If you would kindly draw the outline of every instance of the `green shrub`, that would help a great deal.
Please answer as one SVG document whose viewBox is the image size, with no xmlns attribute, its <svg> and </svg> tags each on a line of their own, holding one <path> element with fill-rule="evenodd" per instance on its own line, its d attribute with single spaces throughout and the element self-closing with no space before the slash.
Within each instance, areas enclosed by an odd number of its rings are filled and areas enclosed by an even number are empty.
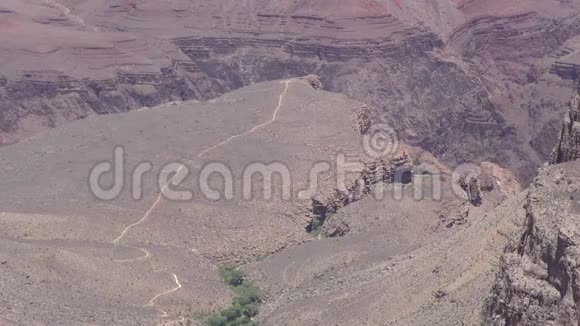
<svg viewBox="0 0 580 326">
<path fill-rule="evenodd" d="M 259 304 L 257 303 L 251 303 L 246 305 L 242 307 L 242 312 L 246 317 L 250 318 L 254 317 L 258 314 L 259 310 Z"/>
<path fill-rule="evenodd" d="M 208 319 L 205 324 L 208 326 L 223 326 L 227 325 L 227 320 L 219 314 L 215 314 Z"/>
<path fill-rule="evenodd" d="M 240 286 L 244 281 L 244 276 L 243 272 L 240 271 L 235 268 L 229 267 L 225 268 L 220 269 L 220 275 L 225 282 L 229 285 L 233 287 Z"/>
<path fill-rule="evenodd" d="M 260 289 L 252 283 L 250 282 L 245 282 L 239 286 L 235 287 L 234 290 L 238 296 L 240 298 L 241 298 L 245 299 L 249 301 L 248 303 L 261 303 L 262 299 L 262 293 Z"/>
<path fill-rule="evenodd" d="M 317 219 L 313 219 L 310 224 L 309 229 L 308 231 L 311 235 L 316 236 L 320 233 L 322 229 L 323 223 L 321 220 Z"/>
<path fill-rule="evenodd" d="M 244 273 L 234 268 L 229 267 L 220 269 L 220 275 L 224 281 L 232 288 L 236 295 L 232 301 L 232 305 L 219 313 L 214 314 L 206 320 L 205 325 L 210 326 L 257 326 L 258 324 L 250 319 L 259 313 L 259 307 L 262 302 L 262 291 L 255 285 L 251 282 L 246 280 Z"/>
<path fill-rule="evenodd" d="M 242 307 L 239 305 L 235 305 L 235 304 L 230 307 L 226 309 L 221 312 L 221 316 L 227 320 L 228 321 L 233 321 L 237 319 L 243 315 L 242 311 Z"/>
</svg>

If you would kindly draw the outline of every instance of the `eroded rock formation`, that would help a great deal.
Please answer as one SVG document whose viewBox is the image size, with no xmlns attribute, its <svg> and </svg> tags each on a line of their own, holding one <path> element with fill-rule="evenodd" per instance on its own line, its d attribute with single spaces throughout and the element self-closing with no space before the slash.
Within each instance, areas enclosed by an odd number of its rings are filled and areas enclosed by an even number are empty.
<svg viewBox="0 0 580 326">
<path fill-rule="evenodd" d="M 515 239 L 509 244 L 500 260 L 500 267 L 493 290 L 485 309 L 486 321 L 488 325 L 506 326 L 511 325 L 578 325 L 580 318 L 580 283 L 579 279 L 580 239 L 578 218 L 580 214 L 579 196 L 580 188 L 580 165 L 578 161 L 580 151 L 579 116 L 580 94 L 571 99 L 570 110 L 565 117 L 559 140 L 553 152 L 549 165 L 544 168 L 536 178 L 528 190 L 524 208 L 526 215 L 524 227 L 519 238 Z"/>
<path fill-rule="evenodd" d="M 412 179 L 412 163 L 409 157 L 405 152 L 398 155 L 370 161 L 364 164 L 364 170 L 357 176 L 352 177 L 346 180 L 345 189 L 341 190 L 337 188 L 331 189 L 322 189 L 317 195 L 312 198 L 312 204 L 308 214 L 310 222 L 307 228 L 308 232 L 316 231 L 323 227 L 328 217 L 335 213 L 342 208 L 372 193 L 375 186 L 381 183 L 391 184 L 396 183 L 406 183 Z M 338 236 L 346 234 L 350 228 L 345 222 L 339 222 L 325 227 L 323 234 L 330 236 Z"/>
<path fill-rule="evenodd" d="M 577 160 L 580 156 L 580 94 L 578 94 L 571 99 L 569 111 L 566 113 L 557 144 L 553 151 L 549 163 L 554 164 Z"/>
<path fill-rule="evenodd" d="M 470 177 L 468 178 L 461 178 L 459 181 L 461 188 L 465 191 L 467 196 L 467 200 L 474 206 L 480 206 L 482 202 L 482 193 L 479 180 L 475 177 Z"/>
<path fill-rule="evenodd" d="M 510 244 L 501 258 L 500 266 L 493 292 L 486 309 L 487 325 L 577 325 L 580 318 L 580 290 L 578 262 L 580 257 L 580 237 L 578 233 L 579 226 L 577 221 L 579 210 L 577 194 L 580 184 L 578 180 L 580 169 L 578 161 L 549 167 L 538 176 L 529 190 L 525 204 L 526 216 L 524 230 L 519 239 Z"/>
</svg>

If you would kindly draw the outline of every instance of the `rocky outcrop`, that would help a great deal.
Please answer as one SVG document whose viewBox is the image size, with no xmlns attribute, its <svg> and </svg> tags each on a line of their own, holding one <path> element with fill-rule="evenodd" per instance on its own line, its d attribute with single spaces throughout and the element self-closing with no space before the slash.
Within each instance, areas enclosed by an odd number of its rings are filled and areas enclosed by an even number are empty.
<svg viewBox="0 0 580 326">
<path fill-rule="evenodd" d="M 577 160 L 580 156 L 580 94 L 578 94 L 570 101 L 570 108 L 565 116 L 564 121 L 557 144 L 552 153 L 550 160 L 550 164 L 554 164 Z"/>
<path fill-rule="evenodd" d="M 301 77 L 298 79 L 306 81 L 312 88 L 316 90 L 320 90 L 323 89 L 323 84 L 319 76 L 315 75 L 310 75 L 302 77 Z"/>
<path fill-rule="evenodd" d="M 330 236 L 341 236 L 345 234 L 349 231 L 349 226 L 343 222 L 339 222 L 331 225 L 325 225 L 326 220 L 342 208 L 363 198 L 371 193 L 376 185 L 380 183 L 408 183 L 412 178 L 413 173 L 411 160 L 405 152 L 396 156 L 375 160 L 365 163 L 363 171 L 356 177 L 350 178 L 345 186 L 346 190 L 333 189 L 321 190 L 320 193 L 313 197 L 311 206 L 308 213 L 310 222 L 306 229 L 309 232 L 319 232 L 324 226 L 323 234 Z"/>
<path fill-rule="evenodd" d="M 90 115 L 125 112 L 146 107 L 151 107 L 170 102 L 194 99 L 207 99 L 218 95 L 224 90 L 204 80 L 192 67 L 191 63 L 175 61 L 172 65 L 161 69 L 158 73 L 117 73 L 114 78 L 98 80 L 79 80 L 51 71 L 32 73 L 22 80 L 0 82 L 0 144 L 13 142 L 36 133 L 44 128 L 51 128 L 68 121 L 85 118 Z"/>
<path fill-rule="evenodd" d="M 323 237 L 331 238 L 336 237 L 340 237 L 344 236 L 349 233 L 351 229 L 347 222 L 341 219 L 331 219 L 325 223 L 322 228 L 321 235 Z"/>
<path fill-rule="evenodd" d="M 553 74 L 557 75 L 563 79 L 572 80 L 578 80 L 580 76 L 580 65 L 564 62 L 557 62 L 551 67 L 550 72 Z"/>
<path fill-rule="evenodd" d="M 580 318 L 580 287 L 579 272 L 580 250 L 578 246 L 580 242 L 579 225 L 577 221 L 579 210 L 577 194 L 580 187 L 580 164 L 574 162 L 548 167 L 535 180 L 529 190 L 525 204 L 526 216 L 525 226 L 520 238 L 508 246 L 505 253 L 501 258 L 500 267 L 494 287 L 486 308 L 487 325 L 578 325 Z"/>
<path fill-rule="evenodd" d="M 468 203 L 463 200 L 451 200 L 445 204 L 443 209 L 438 212 L 438 216 L 439 220 L 437 225 L 432 229 L 436 230 L 443 226 L 446 228 L 451 228 L 455 226 L 466 224 L 468 220 L 470 208 L 470 203 Z"/>
<path fill-rule="evenodd" d="M 579 199 L 580 185 L 580 162 L 576 161 L 580 156 L 580 133 L 578 129 L 580 118 L 580 93 L 570 101 L 570 111 L 566 114 L 558 143 L 553 151 L 550 164 L 541 171 L 528 190 L 525 204 L 526 220 L 520 237 L 509 244 L 500 260 L 500 267 L 492 293 L 485 307 L 486 325 L 578 325 L 580 318 L 580 283 L 578 276 L 580 272 L 580 249 L 578 245 L 580 241 L 580 225 L 577 221 L 580 211 Z"/>
<path fill-rule="evenodd" d="M 459 181 L 460 187 L 465 191 L 467 196 L 467 200 L 474 206 L 481 206 L 482 202 L 482 198 L 483 196 L 481 188 L 479 179 L 475 177 L 462 177 Z"/>
<path fill-rule="evenodd" d="M 492 292 L 485 308 L 486 324 L 495 326 L 524 325 L 577 325 L 580 321 L 580 263 L 580 238 L 578 218 L 580 211 L 579 199 L 580 187 L 580 164 L 577 160 L 580 156 L 580 133 L 578 129 L 580 118 L 580 93 L 570 101 L 570 111 L 566 114 L 558 143 L 553 151 L 550 163 L 538 175 L 528 190 L 524 208 L 526 215 L 524 227 L 520 236 L 509 244 L 500 260 L 500 266 Z"/>
</svg>

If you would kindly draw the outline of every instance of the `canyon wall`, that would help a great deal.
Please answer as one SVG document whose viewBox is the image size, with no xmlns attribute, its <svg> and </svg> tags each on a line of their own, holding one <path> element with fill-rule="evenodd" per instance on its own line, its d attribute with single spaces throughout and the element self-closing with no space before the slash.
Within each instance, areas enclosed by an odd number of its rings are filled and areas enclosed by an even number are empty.
<svg viewBox="0 0 580 326">
<path fill-rule="evenodd" d="M 499 267 L 492 293 L 488 300 L 484 311 L 487 325 L 577 325 L 580 318 L 580 286 L 578 282 L 578 260 L 580 256 L 578 233 L 578 217 L 580 213 L 579 195 L 580 185 L 580 165 L 579 161 L 580 143 L 577 130 L 580 95 L 576 94 L 571 100 L 569 111 L 565 116 L 559 139 L 552 153 L 550 164 L 543 167 L 528 190 L 524 207 L 526 215 L 524 226 L 518 238 L 513 238 L 501 257 Z"/>
<path fill-rule="evenodd" d="M 532 179 L 536 168 L 549 157 L 549 148 L 555 139 L 564 104 L 559 100 L 569 91 L 576 74 L 569 69 L 580 46 L 573 40 L 580 32 L 576 3 L 516 4 L 503 12 L 495 1 L 486 6 L 478 2 L 455 3 L 439 0 L 431 6 L 419 7 L 407 2 L 369 1 L 347 1 L 337 5 L 332 1 L 276 1 L 206 2 L 174 1 L 164 4 L 152 1 L 77 1 L 62 1 L 68 8 L 41 1 L 23 4 L 13 0 L 1 5 L 2 29 L 0 40 L 8 46 L 0 51 L 0 63 L 5 63 L 0 74 L 0 142 L 6 144 L 32 136 L 42 130 L 91 115 L 128 111 L 175 101 L 211 98 L 252 83 L 315 74 L 321 76 L 327 90 L 341 92 L 368 104 L 373 113 L 373 123 L 387 123 L 395 129 L 401 141 L 427 150 L 451 166 L 468 161 L 477 162 L 490 161 L 512 170 L 525 184 Z M 51 41 L 50 35 L 62 35 L 58 42 Z"/>
<path fill-rule="evenodd" d="M 580 287 L 578 283 L 578 260 L 580 253 L 578 249 L 578 226 L 577 218 L 579 213 L 578 196 L 580 167 L 577 161 L 564 164 L 551 166 L 540 173 L 528 191 L 525 207 L 526 217 L 524 228 L 519 239 L 515 239 L 507 248 L 500 261 L 500 267 L 493 290 L 486 307 L 487 325 L 577 325 L 580 318 L 579 303 Z"/>
</svg>

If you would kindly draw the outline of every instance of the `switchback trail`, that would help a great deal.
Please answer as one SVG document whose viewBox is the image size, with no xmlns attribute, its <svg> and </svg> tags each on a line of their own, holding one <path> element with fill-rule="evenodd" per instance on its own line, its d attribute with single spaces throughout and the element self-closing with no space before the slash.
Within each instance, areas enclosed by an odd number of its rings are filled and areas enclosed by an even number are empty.
<svg viewBox="0 0 580 326">
<path fill-rule="evenodd" d="M 182 172 L 186 165 L 191 163 L 195 160 L 200 158 L 204 155 L 239 138 L 249 135 L 266 126 L 276 121 L 278 113 L 282 107 L 283 101 L 288 91 L 292 79 L 281 82 L 285 85 L 283 92 L 279 96 L 278 104 L 274 111 L 270 120 L 261 124 L 257 125 L 250 129 L 242 133 L 231 136 L 225 140 L 211 146 L 205 149 L 201 152 L 181 165 L 177 170 L 174 176 L 168 180 L 166 184 L 162 188 L 154 202 L 139 220 L 125 227 L 118 237 L 113 240 L 114 247 L 119 246 L 121 241 L 128 234 L 131 229 L 140 225 L 146 221 L 161 202 L 165 191 L 174 179 Z M 155 303 L 159 298 L 167 295 L 179 290 L 183 287 L 175 273 L 169 272 L 173 277 L 176 286 L 169 290 L 157 294 L 143 307 L 153 307 L 161 313 L 162 318 L 167 317 L 168 313 L 161 309 L 155 307 Z M 139 250 L 144 254 L 135 258 L 119 260 L 114 261 L 120 263 L 125 263 L 145 260 L 151 258 L 151 253 L 144 248 L 136 247 L 128 245 L 122 245 L 126 247 Z M 197 252 L 195 249 L 189 248 L 192 252 Z"/>
</svg>

